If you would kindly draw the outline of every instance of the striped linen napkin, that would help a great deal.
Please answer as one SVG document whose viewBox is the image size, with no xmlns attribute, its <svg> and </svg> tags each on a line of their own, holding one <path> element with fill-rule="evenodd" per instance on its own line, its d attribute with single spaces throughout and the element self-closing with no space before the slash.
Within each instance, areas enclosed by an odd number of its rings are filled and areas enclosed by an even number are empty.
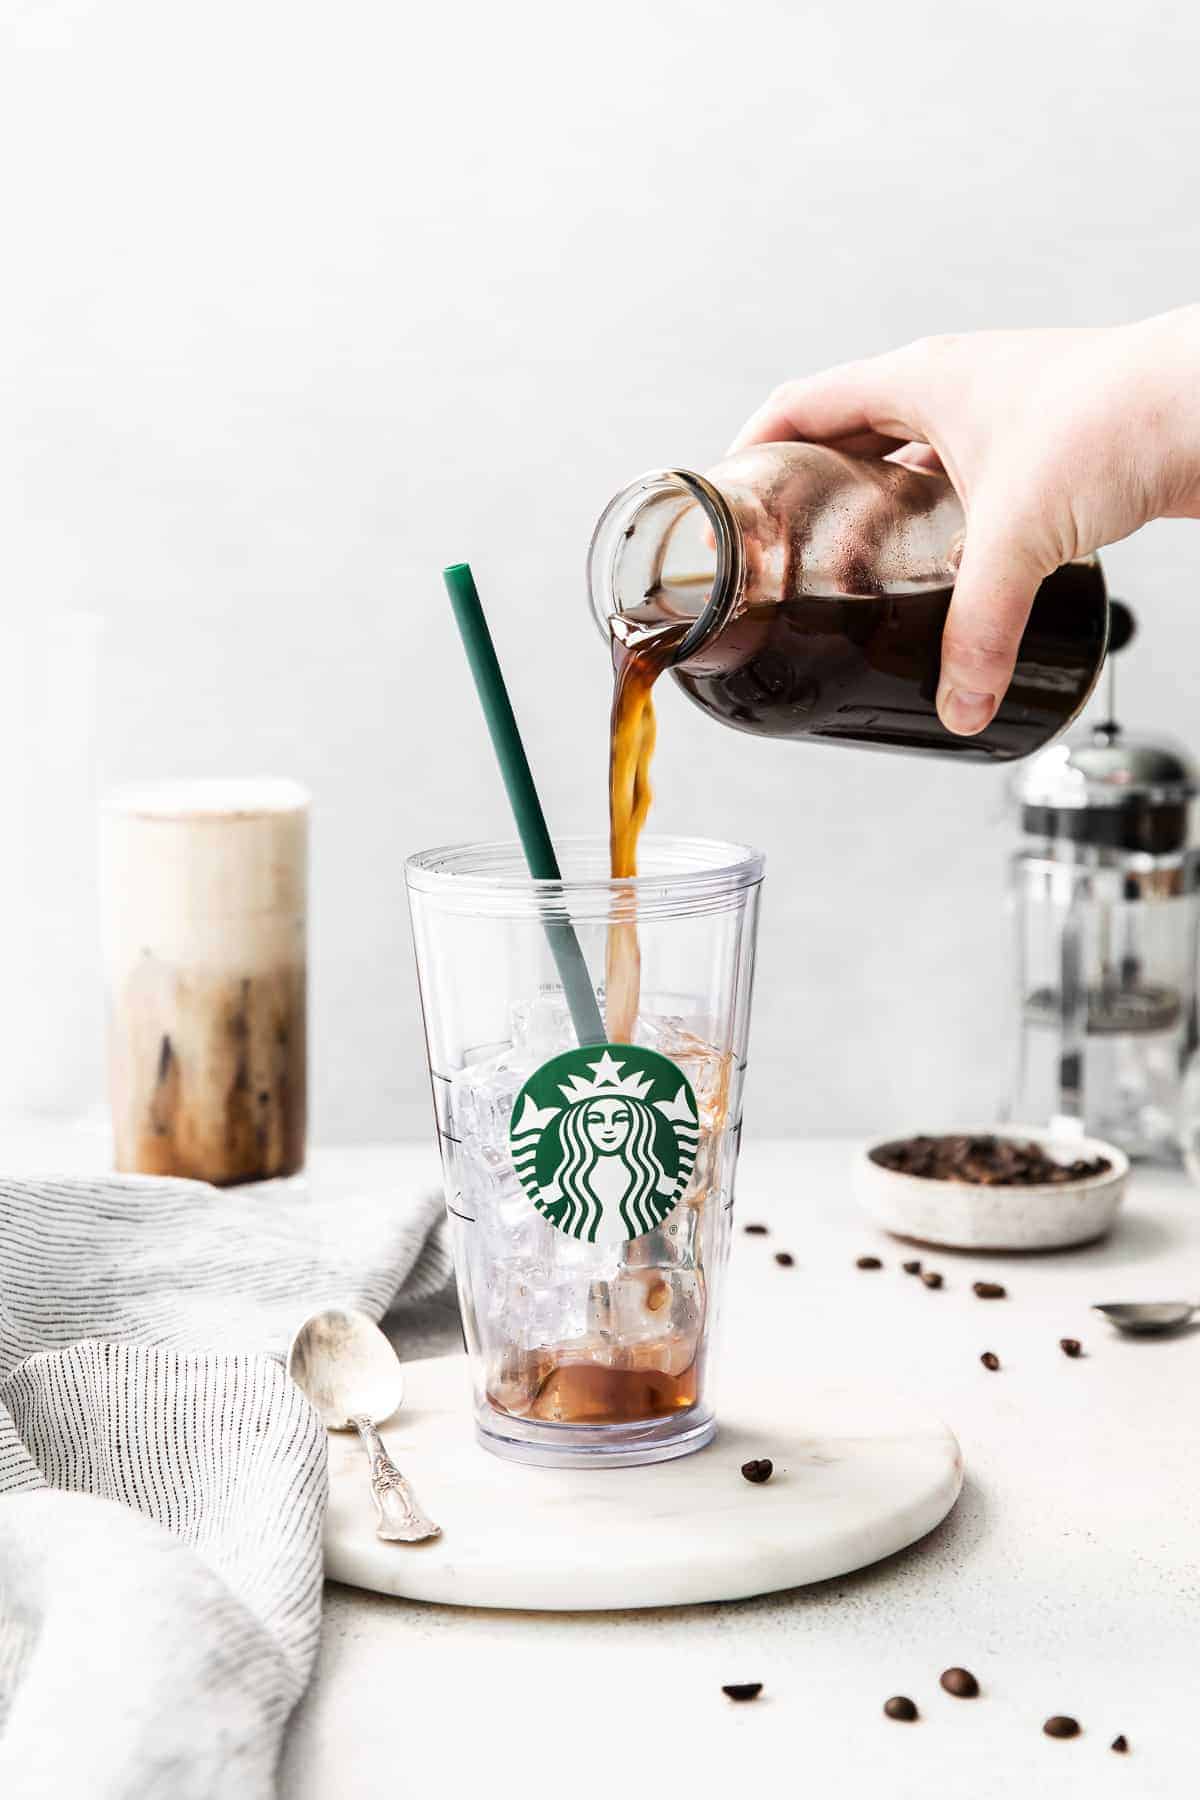
<svg viewBox="0 0 1200 1800">
<path fill-rule="evenodd" d="M 299 1319 L 322 1305 L 355 1305 L 375 1316 L 442 1291 L 451 1273 L 440 1195 L 324 1194 L 297 1180 L 226 1192 L 193 1182 L 115 1177 L 0 1180 L 0 1794 L 7 1800 L 159 1800 L 254 1800 L 272 1793 L 282 1728 L 310 1673 L 319 1631 L 322 1522 L 327 1489 L 325 1432 L 282 1368 L 282 1354 Z"/>
</svg>

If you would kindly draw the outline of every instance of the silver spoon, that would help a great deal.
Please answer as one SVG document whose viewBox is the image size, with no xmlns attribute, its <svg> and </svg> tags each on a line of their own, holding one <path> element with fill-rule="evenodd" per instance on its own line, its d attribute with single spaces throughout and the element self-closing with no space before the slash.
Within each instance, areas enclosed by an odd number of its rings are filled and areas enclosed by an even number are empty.
<svg viewBox="0 0 1200 1800">
<path fill-rule="evenodd" d="M 403 1368 L 386 1336 L 370 1318 L 356 1310 L 329 1309 L 309 1317 L 295 1334 L 288 1352 L 287 1371 L 330 1430 L 356 1429 L 369 1456 L 371 1486 L 378 1515 L 377 1534 L 381 1539 L 416 1543 L 441 1536 L 441 1529 L 424 1514 L 409 1483 L 389 1458 L 376 1426 L 396 1413 L 404 1397 Z"/>
<path fill-rule="evenodd" d="M 1091 1309 L 1102 1314 L 1120 1330 L 1135 1334 L 1147 1334 L 1168 1331 L 1188 1323 L 1200 1307 L 1197 1303 L 1175 1302 L 1114 1303 L 1096 1304 Z"/>
</svg>

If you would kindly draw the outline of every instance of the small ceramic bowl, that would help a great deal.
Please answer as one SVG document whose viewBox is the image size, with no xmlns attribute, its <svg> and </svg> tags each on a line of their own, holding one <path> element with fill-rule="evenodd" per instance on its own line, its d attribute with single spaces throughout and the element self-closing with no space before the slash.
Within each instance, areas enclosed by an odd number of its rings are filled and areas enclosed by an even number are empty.
<svg viewBox="0 0 1200 1800">
<path fill-rule="evenodd" d="M 1097 1139 L 1058 1136 L 1048 1131 L 1017 1126 L 987 1127 L 987 1135 L 1038 1143 L 1047 1154 L 1062 1164 L 1104 1156 L 1112 1166 L 1104 1173 L 1068 1183 L 1021 1186 L 987 1186 L 921 1177 L 890 1170 L 872 1160 L 872 1152 L 898 1140 L 896 1133 L 857 1152 L 854 1174 L 855 1194 L 863 1208 L 876 1223 L 894 1235 L 921 1243 L 959 1249 L 1007 1251 L 1044 1250 L 1086 1244 L 1107 1234 L 1125 1193 L 1130 1163 L 1123 1150 Z"/>
</svg>

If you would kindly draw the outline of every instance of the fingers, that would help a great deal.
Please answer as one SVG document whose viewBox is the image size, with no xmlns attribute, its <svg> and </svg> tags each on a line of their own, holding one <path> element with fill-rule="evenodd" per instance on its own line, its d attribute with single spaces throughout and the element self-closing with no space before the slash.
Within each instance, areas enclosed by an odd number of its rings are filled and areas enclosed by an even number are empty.
<svg viewBox="0 0 1200 1800">
<path fill-rule="evenodd" d="M 886 459 L 914 470 L 941 473 L 945 473 L 945 466 L 939 453 L 929 444 L 917 442 L 910 442 L 890 452 Z"/>
<path fill-rule="evenodd" d="M 1049 572 L 1023 545 L 1014 530 L 971 521 L 944 633 L 937 707 L 943 724 L 957 735 L 975 735 L 989 724 L 1011 680 L 1021 638 L 1038 586 Z"/>
<path fill-rule="evenodd" d="M 730 447 L 730 454 L 754 444 L 800 439 L 833 444 L 852 453 L 881 455 L 925 434 L 913 415 L 913 404 L 905 371 L 912 359 L 906 352 L 840 365 L 817 375 L 788 382 L 779 387 L 745 424 Z"/>
</svg>

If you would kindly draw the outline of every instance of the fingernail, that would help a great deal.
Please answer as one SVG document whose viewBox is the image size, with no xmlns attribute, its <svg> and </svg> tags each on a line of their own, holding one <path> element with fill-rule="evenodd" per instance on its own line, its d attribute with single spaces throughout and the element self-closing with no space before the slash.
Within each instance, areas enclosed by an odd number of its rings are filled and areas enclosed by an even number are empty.
<svg viewBox="0 0 1200 1800">
<path fill-rule="evenodd" d="M 990 721 L 997 705 L 994 694 L 947 688 L 939 695 L 938 710 L 942 721 L 949 730 L 963 736 L 980 732 Z"/>
</svg>

